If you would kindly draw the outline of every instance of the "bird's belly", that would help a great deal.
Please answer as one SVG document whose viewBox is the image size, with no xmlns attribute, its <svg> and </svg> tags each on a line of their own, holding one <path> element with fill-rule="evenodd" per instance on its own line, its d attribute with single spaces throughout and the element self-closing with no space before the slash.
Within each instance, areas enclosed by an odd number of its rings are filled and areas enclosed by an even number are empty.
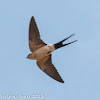
<svg viewBox="0 0 100 100">
<path fill-rule="evenodd" d="M 43 47 L 42 47 L 34 52 L 33 51 L 34 57 L 36 60 L 41 59 L 49 55 L 55 50 L 54 47 L 50 45 L 51 46 L 48 45 Z"/>
</svg>

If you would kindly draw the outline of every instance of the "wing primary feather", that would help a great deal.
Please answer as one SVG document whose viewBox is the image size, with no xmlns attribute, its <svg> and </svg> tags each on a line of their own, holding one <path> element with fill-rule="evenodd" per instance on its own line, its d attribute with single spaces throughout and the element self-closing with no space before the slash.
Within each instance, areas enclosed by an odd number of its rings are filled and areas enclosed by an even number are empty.
<svg viewBox="0 0 100 100">
<path fill-rule="evenodd" d="M 35 21 L 35 17 L 34 19 L 33 15 L 30 21 L 29 30 L 29 47 L 31 51 L 32 52 L 33 52 L 38 49 L 46 45 L 47 44 L 43 42 L 40 37 L 39 31 L 37 25 Z"/>
<path fill-rule="evenodd" d="M 60 83 L 64 83 L 63 79 L 61 77 L 56 69 L 52 63 L 51 59 L 51 55 L 49 56 L 48 56 L 42 59 L 37 61 L 37 64 L 40 69 L 49 76 L 57 81 L 62 82 Z"/>
</svg>

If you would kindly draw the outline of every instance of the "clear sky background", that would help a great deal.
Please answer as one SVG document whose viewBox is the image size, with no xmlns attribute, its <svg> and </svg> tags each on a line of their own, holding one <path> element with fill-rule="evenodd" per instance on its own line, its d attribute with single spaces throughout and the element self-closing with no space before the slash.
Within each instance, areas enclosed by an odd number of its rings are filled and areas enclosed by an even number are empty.
<svg viewBox="0 0 100 100">
<path fill-rule="evenodd" d="M 41 94 L 45 96 L 44 98 L 36 99 L 37 100 L 94 100 L 100 100 L 100 0 L 1 0 L 0 3 L 0 95 L 13 95 L 17 96 L 22 95 L 26 95 Z M 70 38 L 66 43 L 77 39 L 79 41 L 75 43 L 60 49 L 54 52 L 52 57 L 53 63 L 58 71 L 65 82 L 64 84 L 58 82 L 54 80 L 49 77 L 38 68 L 35 61 L 30 60 L 26 58 L 30 52 L 28 44 L 28 35 L 29 23 L 32 16 L 34 16 L 38 26 L 40 33 L 41 37 L 45 43 L 49 44 L 56 43 L 72 34 L 72 33 L 76 33 L 74 37 Z M 12 99 L 11 98 L 8 100 L 22 100 L 18 98 Z M 0 98 L 0 100 L 7 100 L 6 98 Z M 30 98 L 24 100 L 35 100 Z"/>
</svg>

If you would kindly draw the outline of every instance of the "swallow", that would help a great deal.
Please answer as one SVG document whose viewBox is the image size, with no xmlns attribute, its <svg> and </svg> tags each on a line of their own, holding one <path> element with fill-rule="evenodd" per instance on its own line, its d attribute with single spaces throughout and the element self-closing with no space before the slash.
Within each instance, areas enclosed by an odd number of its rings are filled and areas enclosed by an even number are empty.
<svg viewBox="0 0 100 100">
<path fill-rule="evenodd" d="M 44 43 L 40 37 L 39 31 L 37 25 L 33 16 L 32 16 L 30 21 L 29 30 L 29 45 L 30 51 L 33 53 L 31 53 L 26 57 L 29 59 L 33 60 L 37 60 L 37 65 L 42 71 L 55 80 L 59 82 L 64 83 L 63 79 L 61 77 L 56 69 L 52 63 L 52 52 L 53 52 L 59 48 L 66 46 L 73 43 L 77 41 L 77 40 L 71 42 L 66 44 L 63 44 L 63 42 L 73 36 L 75 34 L 73 34 L 61 41 L 55 44 L 46 44 L 45 41 Z"/>
</svg>

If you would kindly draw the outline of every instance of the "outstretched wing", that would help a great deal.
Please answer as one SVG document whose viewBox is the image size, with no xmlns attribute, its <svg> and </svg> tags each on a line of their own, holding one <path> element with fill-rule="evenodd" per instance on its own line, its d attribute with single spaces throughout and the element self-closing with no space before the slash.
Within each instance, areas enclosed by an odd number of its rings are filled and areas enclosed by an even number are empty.
<svg viewBox="0 0 100 100">
<path fill-rule="evenodd" d="M 34 17 L 32 16 L 30 23 L 29 30 L 29 47 L 31 51 L 32 52 L 33 52 L 38 49 L 41 48 L 41 47 L 46 45 L 40 38 L 40 37 L 37 25 L 36 24 Z"/>
<path fill-rule="evenodd" d="M 56 80 L 57 81 L 62 82 L 60 83 L 64 83 L 64 82 L 61 77 L 52 63 L 51 59 L 51 55 L 49 56 L 48 56 L 42 59 L 37 61 L 37 64 L 40 69 L 52 78 Z"/>
</svg>

